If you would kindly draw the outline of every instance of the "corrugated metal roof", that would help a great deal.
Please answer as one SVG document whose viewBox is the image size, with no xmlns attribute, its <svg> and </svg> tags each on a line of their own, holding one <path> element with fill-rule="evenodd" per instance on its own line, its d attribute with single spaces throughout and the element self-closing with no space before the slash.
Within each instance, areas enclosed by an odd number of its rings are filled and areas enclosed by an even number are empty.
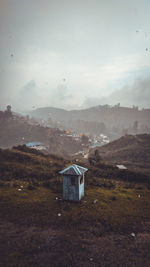
<svg viewBox="0 0 150 267">
<path fill-rule="evenodd" d="M 120 169 L 126 169 L 128 168 L 123 165 L 115 165 Z"/>
<path fill-rule="evenodd" d="M 44 145 L 42 143 L 38 142 L 30 142 L 25 145 L 29 147 L 34 146 L 39 146 Z"/>
<path fill-rule="evenodd" d="M 71 175 L 75 175 L 80 176 L 81 175 L 88 170 L 88 169 L 78 165 L 74 164 L 70 166 L 59 172 L 61 174 Z"/>
</svg>

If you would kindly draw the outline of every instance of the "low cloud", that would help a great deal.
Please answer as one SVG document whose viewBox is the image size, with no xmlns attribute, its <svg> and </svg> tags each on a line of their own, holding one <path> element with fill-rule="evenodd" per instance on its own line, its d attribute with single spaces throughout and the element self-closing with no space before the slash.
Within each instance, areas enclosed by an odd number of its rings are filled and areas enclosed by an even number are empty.
<svg viewBox="0 0 150 267">
<path fill-rule="evenodd" d="M 27 99 L 29 102 L 31 97 L 31 100 L 36 94 L 36 84 L 34 80 L 29 81 L 21 90 L 20 93 L 20 99 L 21 97 L 24 101 L 27 97 Z"/>
<path fill-rule="evenodd" d="M 145 107 L 146 108 L 150 108 L 150 78 L 143 79 L 139 78 L 137 79 L 136 79 L 134 83 L 130 85 L 127 85 L 120 89 L 110 94 L 109 96 L 100 98 L 86 98 L 82 106 L 84 108 L 92 107 L 92 106 L 108 104 L 113 105 L 119 103 L 122 105 L 120 106 L 134 106 L 132 105 L 138 106 L 141 108 Z"/>
<path fill-rule="evenodd" d="M 17 103 L 15 103 L 15 106 L 20 110 L 25 109 L 23 110 L 47 106 L 60 107 L 69 107 L 70 102 L 73 98 L 68 89 L 67 85 L 63 84 L 64 83 L 59 84 L 56 88 L 51 88 L 47 85 L 46 87 L 40 88 L 33 79 L 26 84 L 24 86 L 20 91 L 17 99 Z"/>
<path fill-rule="evenodd" d="M 69 94 L 69 90 L 67 86 L 62 84 L 59 84 L 57 87 L 55 92 L 54 93 L 54 98 L 57 98 L 58 102 L 63 101 L 69 100 L 69 99 L 73 97 Z"/>
<path fill-rule="evenodd" d="M 123 87 L 121 90 L 115 92 L 108 98 L 109 102 L 110 102 L 112 98 L 113 103 L 113 105 L 115 101 L 119 102 L 123 105 L 127 106 L 136 105 L 142 108 L 143 107 L 150 107 L 150 78 L 144 79 L 138 78 L 132 85 Z"/>
<path fill-rule="evenodd" d="M 107 96 L 99 97 L 86 97 L 82 105 L 83 97 L 81 100 L 77 92 L 73 94 L 73 90 L 70 87 L 65 78 L 59 83 L 54 86 L 50 85 L 40 86 L 35 80 L 31 80 L 24 85 L 18 93 L 12 95 L 8 90 L 1 90 L 1 99 L 0 105 L 4 108 L 1 103 L 7 103 L 4 105 L 11 104 L 13 109 L 20 111 L 25 110 L 29 110 L 35 108 L 49 106 L 68 109 L 88 108 L 93 106 L 109 104 L 110 105 L 115 105 L 119 103 L 122 106 L 128 106 L 130 107 L 135 106 L 139 106 L 139 108 L 150 108 L 150 78 L 137 78 L 135 82 L 129 85 L 129 84 L 123 87 L 119 90 L 116 90 L 112 93 Z"/>
<path fill-rule="evenodd" d="M 19 108 L 23 108 L 22 107 L 26 109 L 32 108 L 30 107 L 34 105 L 35 105 L 35 104 L 38 99 L 38 95 L 36 82 L 33 80 L 30 81 L 26 84 L 25 85 L 20 91 L 18 97 L 18 103 L 15 105 Z"/>
</svg>

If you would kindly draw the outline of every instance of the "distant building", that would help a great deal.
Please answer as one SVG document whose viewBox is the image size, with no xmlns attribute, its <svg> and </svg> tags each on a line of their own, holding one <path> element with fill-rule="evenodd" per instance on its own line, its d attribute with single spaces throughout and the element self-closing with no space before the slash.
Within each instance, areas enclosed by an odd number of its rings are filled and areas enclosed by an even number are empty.
<svg viewBox="0 0 150 267">
<path fill-rule="evenodd" d="M 123 165 L 115 165 L 120 169 L 126 169 L 128 168 Z"/>
<path fill-rule="evenodd" d="M 30 148 L 33 148 L 37 150 L 46 150 L 46 148 L 42 143 L 38 142 L 29 142 L 31 143 L 27 143 L 26 146 Z"/>
<path fill-rule="evenodd" d="M 76 201 L 80 201 L 83 196 L 84 198 L 84 174 L 88 169 L 75 164 L 72 165 L 61 171 L 58 173 L 62 174 L 63 180 L 63 199 L 65 200 Z"/>
</svg>

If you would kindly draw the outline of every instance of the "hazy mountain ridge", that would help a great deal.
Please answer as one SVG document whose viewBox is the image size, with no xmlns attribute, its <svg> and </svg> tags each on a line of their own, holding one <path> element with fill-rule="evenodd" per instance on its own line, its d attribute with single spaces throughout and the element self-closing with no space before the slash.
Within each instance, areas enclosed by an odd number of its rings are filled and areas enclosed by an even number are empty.
<svg viewBox="0 0 150 267">
<path fill-rule="evenodd" d="M 53 107 L 44 107 L 42 108 L 38 108 L 34 110 L 29 112 L 29 116 L 30 115 L 37 118 L 43 119 L 47 119 L 51 117 L 52 116 L 57 119 L 60 115 L 60 113 L 63 117 L 65 115 L 70 111 L 64 110 L 66 109 L 61 109 Z"/>
<path fill-rule="evenodd" d="M 66 127 L 76 129 L 80 128 L 79 121 L 85 121 L 86 123 L 90 122 L 97 123 L 104 123 L 105 127 L 107 128 L 107 132 L 113 131 L 115 133 L 123 131 L 128 131 L 133 134 L 134 123 L 137 122 L 137 126 L 139 133 L 145 133 L 143 132 L 150 133 L 150 109 L 145 109 L 139 110 L 138 107 L 129 108 L 127 107 L 122 107 L 118 104 L 119 105 L 113 106 L 106 105 L 102 106 L 98 106 L 86 109 L 80 110 L 73 110 L 69 111 L 62 109 L 58 109 L 50 107 L 51 108 L 40 108 L 33 111 L 28 115 L 42 119 L 47 119 L 49 118 L 56 122 L 60 121 L 59 122 Z M 84 133 L 90 131 L 91 127 L 89 124 L 88 131 L 86 126 Z"/>
</svg>

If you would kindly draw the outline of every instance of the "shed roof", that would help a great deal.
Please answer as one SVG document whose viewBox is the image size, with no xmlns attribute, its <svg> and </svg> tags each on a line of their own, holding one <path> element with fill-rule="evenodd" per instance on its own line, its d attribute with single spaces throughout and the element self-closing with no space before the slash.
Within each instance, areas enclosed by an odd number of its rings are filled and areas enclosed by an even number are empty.
<svg viewBox="0 0 150 267">
<path fill-rule="evenodd" d="M 88 170 L 88 169 L 78 165 L 74 164 L 70 166 L 59 172 L 60 174 L 71 175 L 76 175 L 80 176 L 81 175 Z"/>
</svg>

